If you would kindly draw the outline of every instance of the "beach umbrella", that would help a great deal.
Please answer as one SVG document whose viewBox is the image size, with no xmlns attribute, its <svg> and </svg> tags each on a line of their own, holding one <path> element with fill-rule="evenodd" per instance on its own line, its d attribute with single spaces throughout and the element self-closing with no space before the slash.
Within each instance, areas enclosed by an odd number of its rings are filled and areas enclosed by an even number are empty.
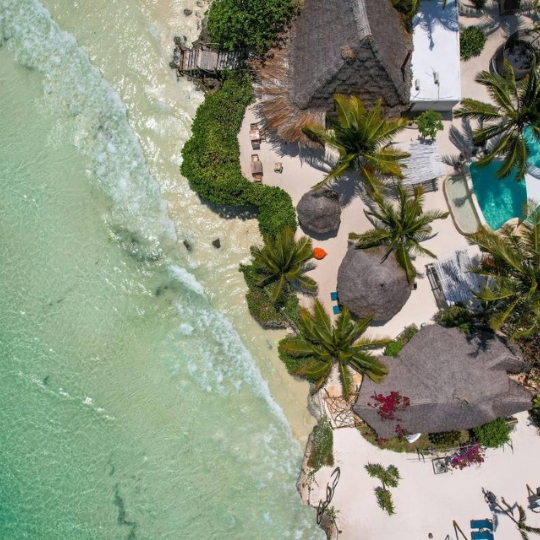
<svg viewBox="0 0 540 540">
<path fill-rule="evenodd" d="M 306 231 L 318 234 L 324 234 L 337 232 L 340 224 L 341 209 L 338 195 L 335 191 L 327 189 L 322 189 L 315 191 L 310 191 L 303 195 L 297 206 L 298 219 L 301 225 Z"/>
</svg>

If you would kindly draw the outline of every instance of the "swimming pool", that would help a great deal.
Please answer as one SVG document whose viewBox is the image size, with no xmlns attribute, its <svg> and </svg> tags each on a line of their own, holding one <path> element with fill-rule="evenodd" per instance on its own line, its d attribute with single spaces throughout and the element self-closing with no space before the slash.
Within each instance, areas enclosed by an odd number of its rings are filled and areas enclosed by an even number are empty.
<svg viewBox="0 0 540 540">
<path fill-rule="evenodd" d="M 525 181 L 515 182 L 515 173 L 500 181 L 495 175 L 500 166 L 500 162 L 496 161 L 485 167 L 480 167 L 473 163 L 470 169 L 474 192 L 481 210 L 488 225 L 495 231 L 510 219 L 524 216 L 527 200 L 527 193 Z M 536 154 L 536 158 L 540 161 L 540 155 Z"/>
</svg>

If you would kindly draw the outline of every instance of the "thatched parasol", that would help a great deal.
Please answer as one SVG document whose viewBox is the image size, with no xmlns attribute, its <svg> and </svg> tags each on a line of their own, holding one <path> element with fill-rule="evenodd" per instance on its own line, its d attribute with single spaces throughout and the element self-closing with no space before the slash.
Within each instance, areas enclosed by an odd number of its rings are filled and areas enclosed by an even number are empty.
<svg viewBox="0 0 540 540">
<path fill-rule="evenodd" d="M 337 287 L 340 303 L 345 305 L 350 311 L 358 316 L 363 317 L 374 314 L 373 324 L 382 324 L 386 322 L 399 312 L 408 299 L 411 292 L 411 287 L 407 280 L 405 272 L 398 263 L 394 253 L 391 253 L 385 261 L 381 262 L 386 251 L 383 247 L 374 248 L 363 250 L 351 246 L 342 262 L 338 272 Z"/>
<path fill-rule="evenodd" d="M 320 234 L 324 234 L 337 231 L 340 224 L 341 209 L 338 195 L 334 190 L 322 189 L 320 190 L 307 192 L 300 200 L 297 206 L 298 220 L 304 229 Z"/>
<path fill-rule="evenodd" d="M 531 394 L 523 387 L 508 377 L 507 372 L 518 373 L 524 369 L 524 361 L 512 351 L 492 333 L 486 333 L 471 337 L 456 328 L 445 328 L 439 325 L 430 325 L 422 329 L 406 344 L 397 358 L 380 358 L 389 368 L 389 373 L 382 384 L 375 384 L 369 378 L 364 377 L 354 411 L 384 438 L 395 437 L 397 424 L 410 433 L 433 433 L 445 431 L 470 429 L 502 417 L 531 408 Z M 381 418 L 378 409 L 367 404 L 375 404 L 372 396 L 376 394 L 389 395 L 393 391 L 410 398 L 410 407 L 396 412 L 394 420 Z"/>
</svg>

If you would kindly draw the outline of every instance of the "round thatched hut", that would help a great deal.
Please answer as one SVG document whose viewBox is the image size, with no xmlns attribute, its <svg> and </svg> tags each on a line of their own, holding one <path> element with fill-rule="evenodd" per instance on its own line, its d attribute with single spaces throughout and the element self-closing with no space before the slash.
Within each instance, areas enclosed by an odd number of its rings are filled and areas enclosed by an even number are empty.
<svg viewBox="0 0 540 540">
<path fill-rule="evenodd" d="M 380 247 L 363 250 L 351 246 L 342 262 L 338 272 L 337 289 L 340 303 L 344 305 L 353 313 L 361 318 L 374 313 L 373 324 L 384 324 L 399 312 L 408 299 L 411 292 L 411 287 L 407 280 L 405 272 L 398 263 L 394 253 L 390 254 L 386 260 L 382 262 L 386 248 Z"/>
<path fill-rule="evenodd" d="M 302 227 L 317 234 L 325 234 L 333 232 L 337 232 L 340 224 L 341 208 L 338 195 L 335 191 L 327 189 L 307 192 L 300 200 L 297 206 L 298 219 Z"/>
</svg>

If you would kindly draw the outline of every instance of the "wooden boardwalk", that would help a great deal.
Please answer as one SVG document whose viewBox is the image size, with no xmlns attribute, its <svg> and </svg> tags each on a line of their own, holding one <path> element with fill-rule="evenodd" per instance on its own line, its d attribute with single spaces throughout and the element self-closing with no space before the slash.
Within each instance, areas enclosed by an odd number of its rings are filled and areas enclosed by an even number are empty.
<svg viewBox="0 0 540 540">
<path fill-rule="evenodd" d="M 203 47 L 181 50 L 180 55 L 177 61 L 177 67 L 180 74 L 195 75 L 201 72 L 206 73 L 217 73 L 221 71 L 235 69 L 242 66 L 245 57 L 243 52 L 233 51 L 235 52 L 217 51 Z"/>
</svg>

